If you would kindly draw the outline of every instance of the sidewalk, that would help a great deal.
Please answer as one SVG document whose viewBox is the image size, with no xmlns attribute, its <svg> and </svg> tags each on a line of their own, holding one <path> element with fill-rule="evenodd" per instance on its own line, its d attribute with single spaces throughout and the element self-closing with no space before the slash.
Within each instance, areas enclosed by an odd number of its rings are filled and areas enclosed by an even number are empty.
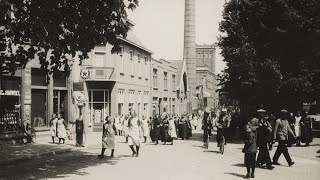
<svg viewBox="0 0 320 180">
<path fill-rule="evenodd" d="M 66 140 L 65 145 L 51 144 L 51 137 L 43 135 L 37 137 L 36 143 L 21 144 L 11 145 L 0 145 L 0 166 L 6 166 L 4 165 L 14 164 L 31 159 L 35 159 L 40 157 L 51 156 L 58 154 L 68 153 L 74 151 L 87 151 L 93 149 L 100 148 L 101 140 L 100 142 L 101 137 L 101 133 L 91 133 L 85 136 L 85 148 L 80 148 L 75 146 L 75 139 L 71 140 Z"/>
</svg>

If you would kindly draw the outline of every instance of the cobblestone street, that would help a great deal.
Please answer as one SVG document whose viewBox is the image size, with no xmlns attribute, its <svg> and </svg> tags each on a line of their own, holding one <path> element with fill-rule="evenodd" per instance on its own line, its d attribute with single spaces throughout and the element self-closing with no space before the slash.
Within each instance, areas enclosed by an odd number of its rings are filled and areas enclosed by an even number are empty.
<svg viewBox="0 0 320 180">
<path fill-rule="evenodd" d="M 56 155 L 41 157 L 10 165 L 1 169 L 0 174 L 1 179 L 49 179 L 54 178 L 77 179 L 136 179 L 145 180 L 155 179 L 177 180 L 181 179 L 186 180 L 202 179 L 200 180 L 225 179 L 242 179 L 246 171 L 243 165 L 242 143 L 227 143 L 224 155 L 219 154 L 216 144 L 213 140 L 208 150 L 202 148 L 201 135 L 201 131 L 195 131 L 192 139 L 184 141 L 180 140 L 175 141 L 174 145 L 155 145 L 150 142 L 142 146 L 140 157 L 131 157 L 131 152 L 123 137 L 118 137 L 116 149 L 115 158 L 98 159 L 96 155 L 100 153 L 99 134 L 87 140 L 90 142 L 86 148 L 80 149 L 73 148 L 72 151 Z M 282 165 L 277 167 L 274 170 L 256 169 L 256 179 L 299 179 L 304 178 L 310 180 L 316 180 L 320 175 L 320 141 L 317 137 L 310 147 L 292 147 L 288 149 L 296 164 L 291 167 L 287 166 L 284 157 L 281 157 L 279 161 Z M 270 153 L 273 155 L 276 148 Z M 105 152 L 108 156 L 110 151 Z M 70 144 L 64 147 L 69 148 Z"/>
</svg>

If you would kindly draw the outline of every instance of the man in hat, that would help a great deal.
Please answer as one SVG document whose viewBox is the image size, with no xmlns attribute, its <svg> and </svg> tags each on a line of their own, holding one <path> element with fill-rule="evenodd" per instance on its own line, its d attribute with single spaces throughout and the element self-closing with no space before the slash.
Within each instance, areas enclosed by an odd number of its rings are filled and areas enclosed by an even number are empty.
<svg viewBox="0 0 320 180">
<path fill-rule="evenodd" d="M 268 169 L 272 170 L 274 168 L 272 165 L 270 156 L 268 148 L 268 138 L 272 130 L 272 128 L 269 122 L 267 121 L 266 116 L 266 112 L 264 109 L 261 109 L 257 110 L 257 118 L 253 118 L 251 121 L 251 123 L 256 131 L 257 145 L 259 147 L 259 151 L 257 160 L 257 164 L 260 168 L 264 164 L 266 164 Z"/>
<path fill-rule="evenodd" d="M 274 133 L 273 138 L 277 140 L 278 140 L 278 146 L 273 158 L 273 164 L 275 165 L 279 165 L 278 160 L 281 154 L 283 153 L 287 162 L 289 166 L 292 166 L 294 163 L 291 158 L 288 151 L 286 144 L 288 139 L 288 133 L 291 133 L 296 139 L 296 137 L 290 127 L 288 120 L 287 121 L 288 115 L 288 111 L 284 109 L 280 111 L 280 118 L 276 120 L 275 125 Z"/>
</svg>

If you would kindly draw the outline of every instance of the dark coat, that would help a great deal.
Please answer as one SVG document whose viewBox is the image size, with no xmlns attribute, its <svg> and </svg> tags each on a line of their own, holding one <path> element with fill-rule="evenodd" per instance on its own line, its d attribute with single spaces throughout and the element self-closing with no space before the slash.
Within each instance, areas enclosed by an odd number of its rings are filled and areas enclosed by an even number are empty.
<svg viewBox="0 0 320 180">
<path fill-rule="evenodd" d="M 244 142 L 245 144 L 242 152 L 245 153 L 255 153 L 257 152 L 256 137 L 255 133 L 253 132 L 247 132 Z"/>
<path fill-rule="evenodd" d="M 301 142 L 305 143 L 309 143 L 313 141 L 312 130 L 312 125 L 311 127 L 312 120 L 310 116 L 305 116 L 307 117 L 303 117 L 300 122 L 301 124 Z"/>
</svg>

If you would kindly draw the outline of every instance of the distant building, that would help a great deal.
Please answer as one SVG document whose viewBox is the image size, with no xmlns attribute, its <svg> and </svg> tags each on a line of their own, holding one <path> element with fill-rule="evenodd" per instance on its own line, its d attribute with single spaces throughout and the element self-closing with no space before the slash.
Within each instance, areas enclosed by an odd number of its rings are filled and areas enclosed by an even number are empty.
<svg viewBox="0 0 320 180">
<path fill-rule="evenodd" d="M 213 107 L 217 107 L 218 105 L 218 92 L 216 92 L 217 88 L 217 78 L 215 74 L 215 61 L 216 63 L 215 55 L 216 49 L 214 45 L 196 45 L 196 52 L 197 56 L 196 71 L 197 80 L 198 92 L 197 92 L 202 100 L 198 100 L 197 107 L 199 108 L 203 108 L 203 106 Z M 202 91 L 204 92 L 199 92 L 199 90 L 201 90 L 200 86 L 202 86 Z M 201 94 L 198 93 L 203 93 Z"/>
<path fill-rule="evenodd" d="M 184 89 L 183 82 L 188 80 L 186 77 L 183 81 L 183 76 L 186 75 L 186 65 L 181 63 L 174 63 L 161 59 L 157 60 L 152 58 L 152 105 L 152 109 L 153 115 L 160 114 L 176 114 L 181 115 L 188 112 L 187 109 L 187 98 L 186 94 L 188 90 Z"/>
</svg>

